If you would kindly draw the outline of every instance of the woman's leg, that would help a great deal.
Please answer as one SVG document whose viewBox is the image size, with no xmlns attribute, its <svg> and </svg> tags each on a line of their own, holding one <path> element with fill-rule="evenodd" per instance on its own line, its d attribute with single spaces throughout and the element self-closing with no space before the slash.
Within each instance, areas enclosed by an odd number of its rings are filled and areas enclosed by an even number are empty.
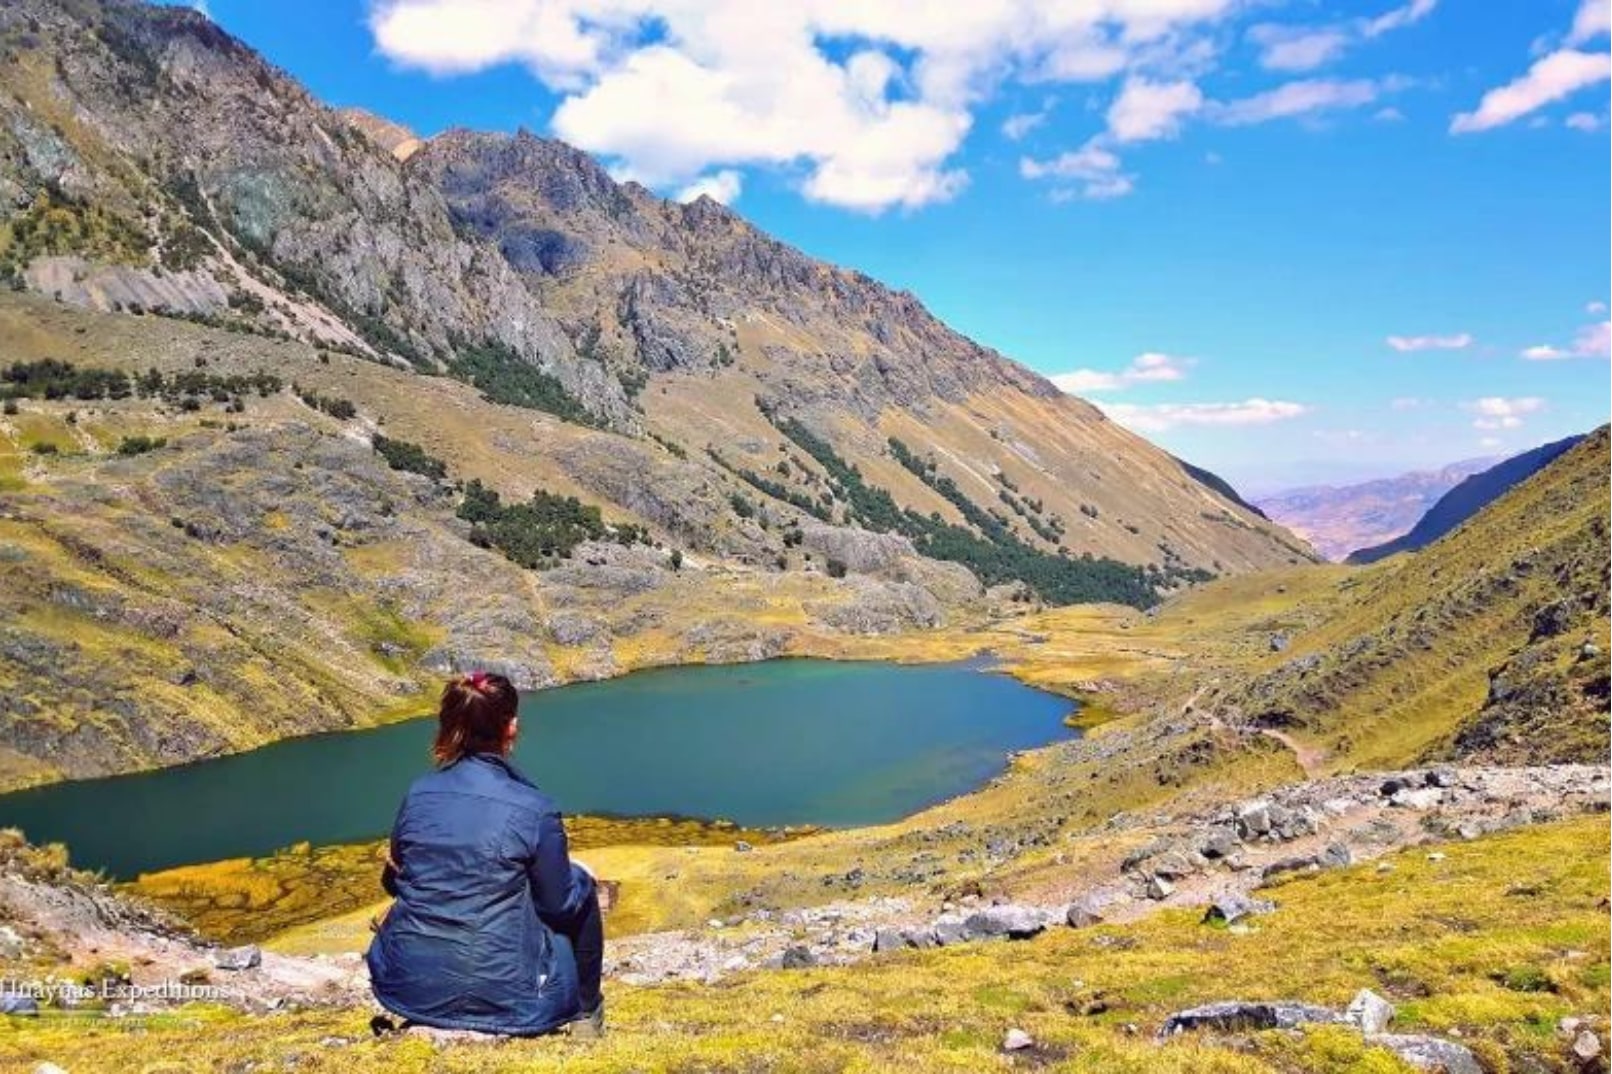
<svg viewBox="0 0 1612 1074">
<path fill-rule="evenodd" d="M 575 913 L 554 930 L 568 939 L 574 952 L 578 975 L 579 997 L 583 1013 L 588 1014 L 598 1009 L 602 1001 L 601 987 L 604 940 L 601 909 L 596 892 L 591 892 Z"/>
</svg>

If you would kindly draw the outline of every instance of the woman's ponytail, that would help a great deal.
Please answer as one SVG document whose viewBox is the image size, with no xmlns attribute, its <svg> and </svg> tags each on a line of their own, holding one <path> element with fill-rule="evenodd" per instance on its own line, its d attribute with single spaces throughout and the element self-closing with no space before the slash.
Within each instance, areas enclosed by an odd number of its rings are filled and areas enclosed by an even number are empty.
<svg viewBox="0 0 1612 1074">
<path fill-rule="evenodd" d="M 447 766 L 469 754 L 488 752 L 497 753 L 503 750 L 509 725 L 517 713 L 519 695 L 507 677 L 499 674 L 477 671 L 452 679 L 443 690 L 439 711 L 439 725 L 432 751 L 439 766 Z"/>
</svg>

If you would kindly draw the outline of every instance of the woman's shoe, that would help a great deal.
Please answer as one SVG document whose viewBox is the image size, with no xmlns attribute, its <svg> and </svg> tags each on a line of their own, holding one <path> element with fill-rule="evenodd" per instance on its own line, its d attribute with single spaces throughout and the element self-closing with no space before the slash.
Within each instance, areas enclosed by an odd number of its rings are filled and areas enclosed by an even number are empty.
<svg viewBox="0 0 1612 1074">
<path fill-rule="evenodd" d="M 583 1014 L 569 1024 L 569 1033 L 571 1037 L 581 1040 L 595 1040 L 601 1038 L 604 1033 L 604 1005 L 602 1000 L 592 1011 Z"/>
</svg>

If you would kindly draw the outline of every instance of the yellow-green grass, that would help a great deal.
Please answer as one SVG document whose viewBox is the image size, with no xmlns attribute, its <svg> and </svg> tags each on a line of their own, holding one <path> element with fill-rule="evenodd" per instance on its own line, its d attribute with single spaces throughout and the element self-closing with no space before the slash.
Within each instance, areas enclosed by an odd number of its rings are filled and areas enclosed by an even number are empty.
<svg viewBox="0 0 1612 1074">
<path fill-rule="evenodd" d="M 1246 931 L 1207 927 L 1193 910 L 1167 911 L 1129 925 L 1055 931 L 1034 941 L 882 956 L 848 967 L 750 973 L 715 984 L 609 989 L 610 1034 L 598 1045 L 546 1040 L 435 1048 L 426 1041 L 368 1041 L 365 1012 L 354 1010 L 254 1017 L 196 1008 L 158 1019 L 12 1021 L 0 1030 L 0 1062 L 19 1065 L 50 1059 L 71 1070 L 219 1070 L 254 1062 L 275 1069 L 296 1057 L 297 1070 L 363 1074 L 373 1071 L 973 1071 L 1035 1067 L 1091 1072 L 1218 1071 L 1237 1074 L 1408 1070 L 1346 1029 L 1258 1034 L 1244 1047 L 1208 1036 L 1157 1043 L 1153 1035 L 1171 1010 L 1220 999 L 1293 999 L 1341 1007 L 1360 988 L 1370 987 L 1399 1004 L 1396 1031 L 1458 1034 L 1497 1071 L 1513 1069 L 1509 1057 L 1562 1057 L 1554 1026 L 1562 1016 L 1604 1013 L 1608 1008 L 1607 825 L 1591 816 L 1444 847 L 1442 859 L 1414 849 L 1390 857 L 1388 870 L 1370 864 L 1291 882 L 1270 892 L 1278 908 Z M 1039 1046 L 1030 1056 L 1004 1057 L 997 1047 L 1010 1026 L 1029 1031 Z M 331 1048 L 330 1036 L 353 1042 Z"/>
<path fill-rule="evenodd" d="M 275 948 L 292 953 L 318 953 L 360 948 L 367 937 L 367 922 L 382 898 L 379 881 L 385 854 L 384 841 L 315 847 L 302 843 L 263 858 L 237 858 L 146 873 L 122 886 L 126 892 L 144 897 L 180 915 L 205 937 L 227 943 L 257 942 L 283 933 Z M 808 835 L 809 829 L 759 830 L 742 828 L 730 823 L 667 818 L 622 819 L 572 816 L 565 821 L 572 851 L 590 856 L 602 848 L 618 846 L 665 847 L 733 846 L 741 840 L 759 847 Z"/>
</svg>

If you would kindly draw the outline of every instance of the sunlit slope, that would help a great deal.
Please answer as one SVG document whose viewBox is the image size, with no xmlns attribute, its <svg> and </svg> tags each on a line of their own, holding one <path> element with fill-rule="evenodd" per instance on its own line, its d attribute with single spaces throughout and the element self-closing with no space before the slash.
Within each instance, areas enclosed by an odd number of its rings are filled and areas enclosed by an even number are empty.
<svg viewBox="0 0 1612 1074">
<path fill-rule="evenodd" d="M 1326 751 L 1334 767 L 1384 766 L 1457 753 L 1504 761 L 1604 760 L 1607 751 L 1608 437 L 1605 427 L 1428 548 L 1355 573 L 1328 572 L 1331 583 L 1294 608 L 1291 630 L 1273 630 L 1266 653 L 1250 660 L 1252 673 L 1235 675 L 1206 694 L 1205 704 L 1235 718 L 1312 741 Z M 1184 601 L 1166 619 L 1213 597 L 1205 594 Z"/>
</svg>

